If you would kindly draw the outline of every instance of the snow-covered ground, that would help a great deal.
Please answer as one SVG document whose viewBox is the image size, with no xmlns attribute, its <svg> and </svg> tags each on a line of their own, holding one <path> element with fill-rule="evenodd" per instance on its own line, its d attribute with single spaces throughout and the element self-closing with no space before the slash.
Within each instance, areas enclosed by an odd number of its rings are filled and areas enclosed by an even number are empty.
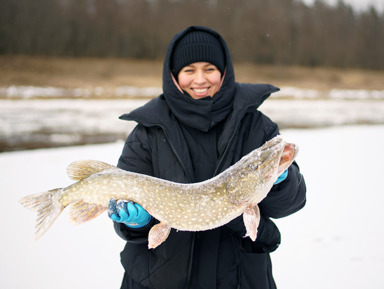
<svg viewBox="0 0 384 289">
<path fill-rule="evenodd" d="M 67 90 L 59 88 L 27 87 L 12 87 L 0 87 L 0 151 L 18 150 L 22 149 L 110 142 L 124 139 L 135 123 L 118 120 L 118 116 L 131 110 L 145 103 L 148 99 L 138 99 L 137 96 L 154 96 L 161 92 L 160 88 L 148 88 L 120 87 L 115 89 L 109 94 L 105 92 L 98 92 L 103 95 L 113 95 L 110 99 L 95 99 L 87 96 L 97 96 L 97 91 L 104 88 L 95 88 L 91 91 L 78 89 Z M 281 128 L 308 128 L 341 125 L 364 124 L 384 124 L 384 90 L 335 90 L 323 91 L 290 87 L 284 87 L 264 103 L 260 109 L 278 123 Z"/>
<path fill-rule="evenodd" d="M 9 99 L 26 99 L 43 98 L 47 99 L 58 98 L 78 98 L 107 97 L 121 98 L 122 97 L 154 97 L 162 93 L 161 87 L 143 87 L 123 86 L 112 88 L 99 87 L 79 88 L 69 89 L 65 88 L 53 87 L 23 86 L 19 86 L 9 85 L 11 86 L 0 87 L 0 98 Z M 280 92 L 273 95 L 277 97 L 285 97 L 305 99 L 320 99 L 318 98 L 333 99 L 384 99 L 384 90 L 341 89 L 322 90 L 306 89 L 295 87 L 282 87 Z"/>
<path fill-rule="evenodd" d="M 382 244 L 384 211 L 382 207 L 384 196 L 381 182 L 384 141 L 384 125 L 350 126 L 304 130 L 290 129 L 281 131 L 288 141 L 297 143 L 301 148 L 297 160 L 306 179 L 308 190 L 308 200 L 305 208 L 294 215 L 276 221 L 282 233 L 282 245 L 272 256 L 275 278 L 279 289 L 340 289 L 383 288 L 384 248 Z M 69 223 L 65 211 L 47 233 L 38 241 L 33 240 L 35 214 L 19 205 L 17 200 L 26 195 L 64 186 L 71 183 L 66 174 L 66 167 L 72 161 L 82 159 L 96 159 L 115 164 L 122 148 L 122 142 L 108 144 L 4 153 L 0 153 L 0 178 L 1 182 L 0 209 L 1 244 L 0 249 L 0 288 L 15 289 L 23 288 L 42 289 L 119 288 L 123 272 L 119 262 L 119 253 L 125 244 L 114 232 L 106 213 L 83 225 L 75 226 Z"/>
<path fill-rule="evenodd" d="M 67 89 L 69 88 L 49 87 L 27 86 L 21 86 L 9 85 L 11 86 L 0 87 L 0 97 L 11 99 L 32 99 L 37 97 L 50 99 L 51 98 L 82 98 L 101 97 L 99 96 L 108 97 L 153 97 L 160 94 L 163 90 L 159 87 L 142 87 L 122 86 L 114 88 L 97 87 L 81 88 Z"/>
</svg>

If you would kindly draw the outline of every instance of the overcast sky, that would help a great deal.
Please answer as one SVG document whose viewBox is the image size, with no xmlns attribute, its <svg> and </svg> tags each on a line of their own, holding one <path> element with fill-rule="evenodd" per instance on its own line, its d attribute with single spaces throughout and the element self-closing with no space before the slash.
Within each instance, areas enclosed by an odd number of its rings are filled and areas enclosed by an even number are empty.
<svg viewBox="0 0 384 289">
<path fill-rule="evenodd" d="M 383 12 L 384 10 L 384 0 L 344 0 L 344 4 L 345 3 L 352 5 L 355 8 L 359 10 L 365 10 L 372 5 L 376 7 L 380 12 Z M 324 0 L 327 2 L 331 4 L 337 4 L 338 0 Z M 310 4 L 314 2 L 314 0 L 301 0 L 304 2 L 308 4 Z"/>
</svg>

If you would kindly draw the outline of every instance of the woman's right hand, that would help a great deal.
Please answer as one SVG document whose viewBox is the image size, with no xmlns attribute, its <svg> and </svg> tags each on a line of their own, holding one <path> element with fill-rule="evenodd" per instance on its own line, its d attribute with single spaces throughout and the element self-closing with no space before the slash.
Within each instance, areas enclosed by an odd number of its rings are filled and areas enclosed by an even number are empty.
<svg viewBox="0 0 384 289">
<path fill-rule="evenodd" d="M 109 202 L 108 209 L 108 216 L 113 220 L 117 222 L 122 223 L 131 228 L 141 228 L 145 226 L 149 223 L 151 219 L 151 215 L 142 207 L 138 204 L 133 202 L 122 200 L 117 200 L 111 198 Z"/>
</svg>

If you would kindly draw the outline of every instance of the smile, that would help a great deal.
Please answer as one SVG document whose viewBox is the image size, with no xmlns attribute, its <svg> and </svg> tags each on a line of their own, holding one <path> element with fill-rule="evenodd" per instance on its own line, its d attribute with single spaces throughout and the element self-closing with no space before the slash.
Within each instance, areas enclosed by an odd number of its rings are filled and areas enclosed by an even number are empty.
<svg viewBox="0 0 384 289">
<path fill-rule="evenodd" d="M 208 91 L 208 88 L 199 89 L 195 88 L 196 89 L 191 89 L 195 92 L 201 94 L 202 93 L 206 93 L 204 92 Z"/>
</svg>

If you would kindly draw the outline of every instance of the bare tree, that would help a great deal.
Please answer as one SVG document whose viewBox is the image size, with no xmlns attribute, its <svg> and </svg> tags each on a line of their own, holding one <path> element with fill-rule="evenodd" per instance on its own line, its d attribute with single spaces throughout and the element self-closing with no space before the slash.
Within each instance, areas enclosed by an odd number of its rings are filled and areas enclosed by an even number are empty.
<svg viewBox="0 0 384 289">
<path fill-rule="evenodd" d="M 163 57 L 168 43 L 175 33 L 190 25 L 199 25 L 208 26 L 220 32 L 228 43 L 235 61 L 244 61 L 285 65 L 330 66 L 384 69 L 384 14 L 380 14 L 373 8 L 365 12 L 356 12 L 341 0 L 336 6 L 330 6 L 321 0 L 317 0 L 311 7 L 297 0 L 35 0 L 0 0 L 0 54 L 18 54 L 68 56 L 121 57 L 159 59 Z"/>
</svg>

